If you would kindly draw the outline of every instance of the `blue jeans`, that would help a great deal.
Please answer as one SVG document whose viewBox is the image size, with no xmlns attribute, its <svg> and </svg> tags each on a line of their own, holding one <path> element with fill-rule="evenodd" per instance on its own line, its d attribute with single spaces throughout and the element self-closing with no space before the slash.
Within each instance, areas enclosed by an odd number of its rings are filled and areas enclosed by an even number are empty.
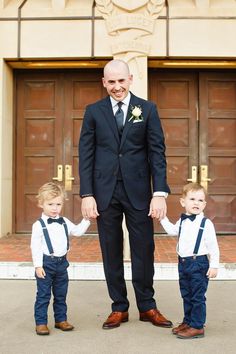
<svg viewBox="0 0 236 354">
<path fill-rule="evenodd" d="M 34 309 L 34 313 L 36 325 L 47 324 L 48 320 L 48 314 L 47 316 L 48 307 L 51 297 L 51 291 L 54 297 L 53 306 L 55 322 L 61 322 L 67 320 L 67 310 L 66 299 L 68 287 L 68 274 L 67 269 L 69 264 L 65 256 L 61 257 L 53 257 L 44 255 L 43 260 L 43 267 L 46 273 L 45 278 L 38 278 L 36 275 L 37 287 L 37 292 L 35 305 Z"/>
<path fill-rule="evenodd" d="M 205 323 L 206 319 L 206 299 L 205 294 L 207 290 L 208 284 L 208 279 L 206 275 L 209 268 L 209 262 L 207 256 L 197 256 L 195 260 L 193 257 L 179 257 L 178 272 L 179 270 L 179 283 L 181 295 L 183 299 L 184 315 L 183 322 L 188 324 L 191 327 L 198 329 L 202 329 Z"/>
</svg>

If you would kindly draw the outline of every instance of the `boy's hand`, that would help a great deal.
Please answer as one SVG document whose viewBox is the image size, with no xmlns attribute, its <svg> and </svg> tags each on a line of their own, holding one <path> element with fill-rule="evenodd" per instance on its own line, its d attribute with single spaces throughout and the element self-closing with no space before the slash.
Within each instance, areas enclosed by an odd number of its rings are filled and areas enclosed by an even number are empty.
<svg viewBox="0 0 236 354">
<path fill-rule="evenodd" d="M 217 276 L 218 270 L 217 268 L 209 268 L 207 274 L 206 274 L 208 278 L 215 278 Z"/>
<path fill-rule="evenodd" d="M 36 267 L 35 270 L 36 274 L 38 278 L 45 278 L 46 274 L 43 268 L 41 267 Z"/>
</svg>

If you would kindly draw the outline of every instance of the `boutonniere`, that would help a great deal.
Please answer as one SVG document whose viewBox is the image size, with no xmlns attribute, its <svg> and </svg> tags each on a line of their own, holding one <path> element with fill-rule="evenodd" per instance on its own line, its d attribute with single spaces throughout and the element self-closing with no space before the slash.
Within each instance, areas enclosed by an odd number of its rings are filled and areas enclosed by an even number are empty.
<svg viewBox="0 0 236 354">
<path fill-rule="evenodd" d="M 143 121 L 142 110 L 140 106 L 138 106 L 132 107 L 131 105 L 131 116 L 128 121 L 131 121 L 133 118 L 133 123 L 139 122 Z"/>
</svg>

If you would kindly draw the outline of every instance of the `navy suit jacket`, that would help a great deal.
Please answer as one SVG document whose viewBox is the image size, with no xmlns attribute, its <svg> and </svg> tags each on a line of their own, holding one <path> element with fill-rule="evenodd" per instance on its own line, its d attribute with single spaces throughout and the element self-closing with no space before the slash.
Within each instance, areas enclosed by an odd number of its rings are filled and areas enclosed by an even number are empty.
<svg viewBox="0 0 236 354">
<path fill-rule="evenodd" d="M 93 104 L 89 105 L 86 109 L 81 132 L 79 149 L 80 197 L 89 194 L 94 196 L 97 202 L 98 210 L 105 210 L 109 204 L 116 184 L 119 168 L 122 175 L 123 182 L 128 196 L 131 203 L 134 208 L 140 210 L 147 208 L 150 202 L 152 195 L 152 191 L 162 191 L 170 193 L 166 180 L 166 170 L 165 147 L 164 138 L 161 124 L 155 104 L 151 102 L 137 97 L 131 93 L 131 97 L 123 133 L 120 139 L 109 96 Z M 141 106 L 143 121 L 134 123 L 132 118 L 129 122 L 131 115 L 132 107 Z"/>
</svg>

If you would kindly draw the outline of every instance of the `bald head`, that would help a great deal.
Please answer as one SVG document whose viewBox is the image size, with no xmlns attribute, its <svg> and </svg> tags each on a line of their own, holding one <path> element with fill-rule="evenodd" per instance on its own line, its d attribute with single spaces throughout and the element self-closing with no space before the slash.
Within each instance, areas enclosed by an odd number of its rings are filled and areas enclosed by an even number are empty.
<svg viewBox="0 0 236 354">
<path fill-rule="evenodd" d="M 112 72 L 121 72 L 127 75 L 128 77 L 130 74 L 129 67 L 127 63 L 125 61 L 117 59 L 114 59 L 107 63 L 104 68 L 104 78 Z"/>
</svg>

